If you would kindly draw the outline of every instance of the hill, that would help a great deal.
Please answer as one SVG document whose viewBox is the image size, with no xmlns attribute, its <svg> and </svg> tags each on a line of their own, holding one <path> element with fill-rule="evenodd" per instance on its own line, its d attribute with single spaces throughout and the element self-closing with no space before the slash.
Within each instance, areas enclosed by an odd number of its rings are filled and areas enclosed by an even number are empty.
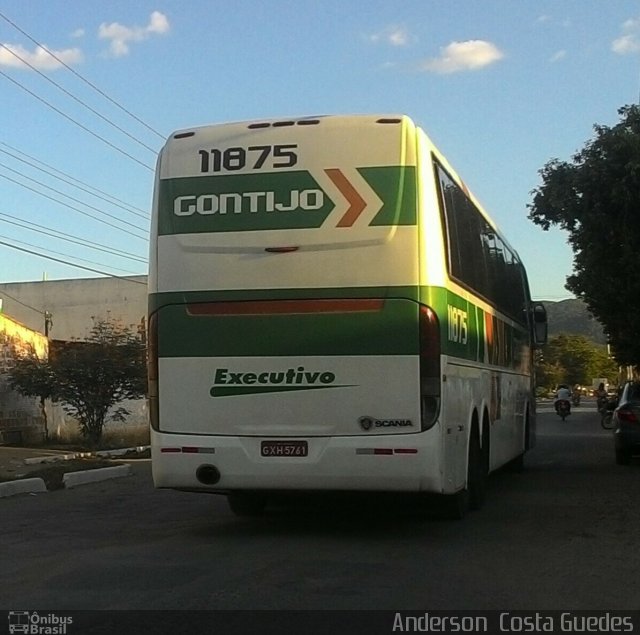
<svg viewBox="0 0 640 635">
<path fill-rule="evenodd" d="M 584 302 L 578 299 L 569 299 L 557 302 L 542 301 L 547 311 L 549 327 L 549 338 L 562 334 L 582 335 L 600 344 L 606 344 L 606 338 L 602 326 L 589 312 Z"/>
</svg>

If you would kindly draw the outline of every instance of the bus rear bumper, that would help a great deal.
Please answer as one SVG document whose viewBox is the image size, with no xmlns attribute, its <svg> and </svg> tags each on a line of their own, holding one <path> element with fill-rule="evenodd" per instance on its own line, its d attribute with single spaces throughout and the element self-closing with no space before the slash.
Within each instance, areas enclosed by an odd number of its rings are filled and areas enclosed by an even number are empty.
<svg viewBox="0 0 640 635">
<path fill-rule="evenodd" d="M 443 487 L 436 442 L 437 436 L 429 433 L 348 437 L 313 437 L 296 439 L 307 443 L 306 455 L 262 456 L 262 437 L 198 436 L 160 433 L 152 431 L 152 473 L 155 487 L 218 493 L 241 490 L 296 491 L 394 491 L 443 493 Z M 276 441 L 290 441 L 282 438 Z"/>
</svg>

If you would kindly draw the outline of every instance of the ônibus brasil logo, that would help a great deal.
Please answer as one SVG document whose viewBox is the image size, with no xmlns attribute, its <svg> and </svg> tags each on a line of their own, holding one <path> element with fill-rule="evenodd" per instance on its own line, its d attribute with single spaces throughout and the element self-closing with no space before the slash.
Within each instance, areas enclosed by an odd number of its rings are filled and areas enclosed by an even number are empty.
<svg viewBox="0 0 640 635">
<path fill-rule="evenodd" d="M 279 371 L 249 372 L 234 372 L 227 368 L 217 368 L 214 377 L 214 384 L 210 391 L 211 397 L 219 397 L 281 392 L 299 391 L 349 387 L 349 385 L 341 384 L 336 384 L 336 375 L 330 371 L 308 371 L 302 366 Z"/>
<path fill-rule="evenodd" d="M 69 616 L 61 616 L 53 613 L 41 614 L 37 612 L 27 611 L 9 611 L 8 618 L 9 631 L 10 635 L 18 634 L 33 635 L 67 635 L 68 632 L 67 627 L 73 624 L 74 618 Z"/>
</svg>

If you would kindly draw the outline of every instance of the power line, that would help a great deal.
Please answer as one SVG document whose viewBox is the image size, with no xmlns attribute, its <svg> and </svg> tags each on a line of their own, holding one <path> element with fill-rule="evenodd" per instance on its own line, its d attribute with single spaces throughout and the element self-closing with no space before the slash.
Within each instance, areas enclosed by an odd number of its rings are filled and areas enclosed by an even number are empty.
<svg viewBox="0 0 640 635">
<path fill-rule="evenodd" d="M 104 143 L 113 149 L 137 163 L 141 166 L 153 172 L 153 168 L 139 160 L 129 153 L 109 141 L 100 135 L 94 132 L 47 101 L 10 76 L 0 69 L 0 74 L 8 80 L 35 98 L 39 101 L 65 118 Z"/>
<path fill-rule="evenodd" d="M 0 148 L 0 152 L 7 155 L 20 162 L 63 182 L 103 201 L 141 218 L 149 220 L 149 212 L 124 201 L 115 196 L 60 170 L 51 165 L 16 148 L 0 140 L 0 145 L 13 151 L 11 152 Z M 13 153 L 16 152 L 32 161 L 28 161 Z M 39 165 L 43 165 L 50 169 L 46 170 Z M 56 175 L 55 173 L 63 175 L 61 177 Z"/>
<path fill-rule="evenodd" d="M 133 283 L 145 285 L 148 283 L 130 279 L 132 277 L 119 276 L 93 268 L 88 267 L 43 254 L 5 242 L 0 240 L 0 244 L 7 247 L 33 255 L 67 265 L 76 268 L 88 271 L 109 277 L 119 279 Z"/>
<path fill-rule="evenodd" d="M 113 269 L 127 273 L 131 273 L 126 270 L 112 265 L 107 265 L 103 263 L 97 262 L 83 258 L 79 256 L 73 256 L 70 254 L 56 251 L 39 245 L 35 245 L 30 243 L 5 236 L 0 235 L 0 238 L 3 238 L 7 240 L 12 240 L 16 243 L 21 245 L 25 245 L 29 247 L 33 247 L 44 250 L 46 252 L 72 258 L 73 257 L 80 261 L 101 266 L 109 266 Z"/>
<path fill-rule="evenodd" d="M 0 178 L 10 181 L 24 188 L 34 192 L 43 197 L 53 201 L 69 209 L 71 209 L 79 213 L 95 220 L 101 223 L 116 229 L 122 232 L 137 238 L 148 241 L 148 237 L 137 234 L 106 221 L 99 218 L 72 205 L 70 205 L 49 195 L 39 191 L 34 188 L 20 182 L 0 173 Z"/>
<path fill-rule="evenodd" d="M 0 289 L 0 296 L 5 296 L 19 304 L 28 308 L 44 316 L 46 312 L 36 308 L 23 302 L 19 300 L 2 289 Z M 1 285 L 5 283 L 0 283 Z"/>
<path fill-rule="evenodd" d="M 31 69 L 48 82 L 54 85 L 65 94 L 116 129 L 144 148 L 155 154 L 157 153 L 157 150 L 147 145 L 93 108 L 42 72 L 6 45 L 0 42 L 0 46 Z"/>
<path fill-rule="evenodd" d="M 99 88 L 68 65 L 45 46 L 36 40 L 30 35 L 22 29 L 14 22 L 10 20 L 7 16 L 0 12 L 0 17 L 12 26 L 37 46 L 43 50 L 78 78 L 122 111 L 160 138 L 164 140 L 165 136 L 160 133 L 139 118 L 113 99 Z"/>
<path fill-rule="evenodd" d="M 56 238 L 63 241 L 81 245 L 90 249 L 107 253 L 119 257 L 144 263 L 147 263 L 146 259 L 140 256 L 111 247 L 97 243 L 69 234 L 60 232 L 51 228 L 34 223 L 19 220 L 14 216 L 0 213 L 0 221 L 9 224 L 20 227 L 27 230 Z"/>
<path fill-rule="evenodd" d="M 81 200 L 71 196 L 44 183 L 26 175 L 23 173 L 0 162 L 0 167 L 1 167 L 23 178 L 57 194 L 61 195 L 70 200 L 80 204 L 99 213 L 100 214 L 116 220 L 121 223 L 129 226 L 137 230 L 141 230 L 142 228 L 118 217 L 114 215 L 104 211 Z"/>
</svg>

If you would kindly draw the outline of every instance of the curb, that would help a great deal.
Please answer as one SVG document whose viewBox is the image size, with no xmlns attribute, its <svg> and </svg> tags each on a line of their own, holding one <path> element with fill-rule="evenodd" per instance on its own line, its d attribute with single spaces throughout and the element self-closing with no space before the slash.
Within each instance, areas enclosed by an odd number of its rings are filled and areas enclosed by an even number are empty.
<svg viewBox="0 0 640 635">
<path fill-rule="evenodd" d="M 63 475 L 63 483 L 64 489 L 71 489 L 83 485 L 132 475 L 132 468 L 130 464 L 123 464 L 118 466 L 73 472 L 68 472 Z M 48 492 L 45 484 L 43 478 L 29 478 L 27 479 L 18 479 L 0 483 L 0 498 L 23 494 L 44 493 Z"/>
<path fill-rule="evenodd" d="M 139 446 L 127 448 L 112 450 L 97 451 L 91 454 L 100 457 L 113 457 L 124 456 L 131 452 L 140 453 L 150 449 L 150 445 L 145 446 Z"/>
<path fill-rule="evenodd" d="M 81 458 L 74 454 L 66 454 L 62 455 L 53 455 L 49 456 L 26 458 L 22 460 L 25 465 L 31 465 L 53 463 L 55 462 L 71 460 L 77 458 Z"/>
<path fill-rule="evenodd" d="M 150 446 L 139 446 L 129 448 L 91 452 L 78 452 L 67 454 L 38 457 L 23 459 L 23 463 L 27 465 L 32 465 L 44 463 L 50 463 L 70 460 L 82 458 L 88 458 L 97 457 L 104 458 L 124 456 L 131 452 L 139 453 L 144 451 L 150 449 Z"/>
<path fill-rule="evenodd" d="M 0 483 L 0 498 L 7 497 L 19 494 L 47 492 L 47 491 L 43 478 L 31 478 L 29 479 L 21 479 Z"/>
<path fill-rule="evenodd" d="M 65 473 L 63 477 L 63 484 L 65 489 L 69 489 L 87 484 L 121 477 L 130 476 L 132 472 L 130 463 L 117 466 L 81 471 Z M 34 481 L 39 479 L 30 479 Z"/>
</svg>

